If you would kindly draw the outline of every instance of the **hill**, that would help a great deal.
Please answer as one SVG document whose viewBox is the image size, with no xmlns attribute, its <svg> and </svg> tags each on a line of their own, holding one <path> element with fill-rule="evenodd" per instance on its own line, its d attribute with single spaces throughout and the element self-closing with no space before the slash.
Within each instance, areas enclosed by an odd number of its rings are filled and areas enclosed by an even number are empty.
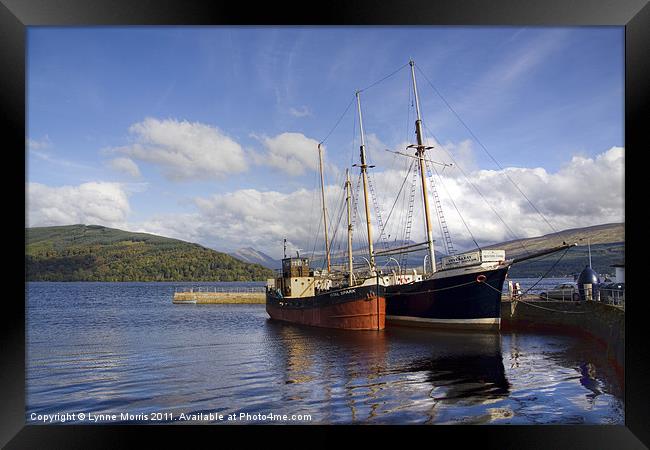
<svg viewBox="0 0 650 450">
<path fill-rule="evenodd" d="M 538 277 L 548 272 L 548 277 L 567 276 L 581 272 L 589 262 L 589 249 L 587 244 L 588 240 L 591 245 L 592 266 L 595 271 L 602 274 L 611 274 L 615 271 L 610 265 L 623 262 L 625 257 L 625 235 L 623 222 L 564 230 L 559 232 L 532 238 L 516 240 L 493 245 L 484 248 L 494 248 L 505 249 L 508 259 L 561 245 L 563 242 L 570 243 L 578 243 L 577 247 L 570 248 L 558 263 L 561 252 L 549 255 L 545 257 L 528 261 L 513 265 L 509 272 L 510 277 Z"/>
<path fill-rule="evenodd" d="M 281 261 L 274 259 L 270 256 L 262 252 L 251 247 L 245 247 L 247 248 L 242 248 L 230 254 L 232 256 L 242 261 L 249 263 L 258 264 L 271 269 L 277 269 L 281 268 Z"/>
<path fill-rule="evenodd" d="M 505 249 L 509 258 L 525 254 L 526 251 L 533 252 L 561 245 L 562 242 L 573 243 L 578 243 L 579 246 L 587 246 L 587 238 L 592 246 L 595 244 L 600 244 L 621 243 L 625 240 L 623 223 L 613 223 L 587 227 L 570 229 L 537 237 L 508 241 L 499 244 L 491 245 L 484 248 L 494 248 Z"/>
<path fill-rule="evenodd" d="M 25 257 L 27 281 L 247 281 L 262 280 L 273 276 L 273 271 L 259 265 L 246 263 L 230 256 L 193 243 L 144 233 L 136 233 L 94 225 L 71 225 L 67 226 L 27 228 Z"/>
<path fill-rule="evenodd" d="M 563 252 L 560 252 L 513 265 L 508 274 L 513 278 L 522 277 L 538 277 L 545 274 L 550 277 L 570 276 L 582 271 L 589 261 L 589 252 L 587 242 L 591 243 L 592 267 L 600 274 L 613 274 L 614 270 L 610 265 L 623 262 L 625 257 L 625 236 L 623 223 L 612 223 L 608 224 L 579 228 L 569 229 L 554 233 L 536 237 L 503 242 L 483 247 L 487 249 L 504 249 L 509 259 L 552 248 L 560 245 L 564 242 L 571 243 L 578 243 L 578 247 L 573 247 L 558 261 Z M 426 251 L 419 251 L 404 255 L 404 259 L 399 255 L 395 256 L 400 262 L 403 267 L 418 267 L 420 271 Z M 317 254 L 311 267 L 324 267 L 322 254 Z M 410 244 L 414 242 L 397 242 L 389 244 L 390 248 Z M 439 245 L 436 249 L 436 258 L 439 264 L 441 258 L 447 255 L 439 251 Z M 377 257 L 377 263 L 381 267 L 388 262 L 386 258 Z M 375 249 L 383 250 L 383 244 L 378 241 L 375 245 Z"/>
</svg>

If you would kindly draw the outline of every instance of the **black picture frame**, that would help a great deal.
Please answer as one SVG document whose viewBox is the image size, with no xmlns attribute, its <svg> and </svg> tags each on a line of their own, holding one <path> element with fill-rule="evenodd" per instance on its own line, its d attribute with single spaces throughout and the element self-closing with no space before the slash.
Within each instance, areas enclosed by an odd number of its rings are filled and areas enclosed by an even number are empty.
<svg viewBox="0 0 650 450">
<path fill-rule="evenodd" d="M 0 116 L 8 130 L 3 139 L 5 154 L 15 155 L 7 163 L 2 177 L 6 199 L 15 201 L 17 208 L 24 208 L 27 197 L 14 194 L 19 184 L 25 186 L 26 164 L 18 149 L 25 148 L 25 58 L 26 26 L 154 25 L 496 25 L 565 26 L 608 25 L 625 27 L 625 90 L 626 220 L 627 259 L 631 261 L 643 250 L 642 217 L 645 202 L 630 202 L 636 191 L 643 192 L 643 154 L 650 148 L 645 130 L 650 102 L 650 7 L 647 0 L 577 0 L 573 1 L 503 0 L 462 0 L 435 3 L 424 0 L 358 1 L 336 1 L 282 6 L 276 2 L 254 4 L 239 2 L 208 2 L 197 0 L 111 0 L 94 1 L 72 0 L 0 0 L 0 59 L 4 68 L 0 71 Z M 367 444 L 373 439 L 397 438 L 397 442 L 414 445 L 419 441 L 433 445 L 445 442 L 465 443 L 468 438 L 485 448 L 646 448 L 650 443 L 648 346 L 643 332 L 644 324 L 639 268 L 627 264 L 627 289 L 632 298 L 626 305 L 625 426 L 439 426 L 430 427 L 372 426 L 354 427 L 302 426 L 263 427 L 193 426 L 30 426 L 25 424 L 25 304 L 17 300 L 25 293 L 23 256 L 17 252 L 25 247 L 11 232 L 24 236 L 25 216 L 12 211 L 4 215 L 9 228 L 5 240 L 13 243 L 8 257 L 10 290 L 5 292 L 2 316 L 2 366 L 0 373 L 2 419 L 0 423 L 0 444 L 8 448 L 110 448 L 134 446 L 138 439 L 145 437 L 148 447 L 178 437 L 185 439 L 188 433 L 207 438 L 210 444 L 227 443 L 225 435 L 235 433 L 257 438 L 279 431 L 287 437 L 297 430 L 311 434 L 321 443 L 340 443 L 338 433 L 359 439 Z M 310 445 L 314 441 L 304 442 L 295 436 L 295 445 Z"/>
</svg>

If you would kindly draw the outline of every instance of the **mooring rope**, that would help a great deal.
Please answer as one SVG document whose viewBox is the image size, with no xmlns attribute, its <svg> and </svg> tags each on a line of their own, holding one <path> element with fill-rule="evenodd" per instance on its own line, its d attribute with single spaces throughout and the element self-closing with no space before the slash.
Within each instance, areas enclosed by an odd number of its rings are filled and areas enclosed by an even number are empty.
<svg viewBox="0 0 650 450">
<path fill-rule="evenodd" d="M 521 295 L 525 295 L 552 271 L 555 267 L 563 258 L 571 247 L 567 247 L 565 251 L 551 267 L 547 270 L 545 274 L 544 274 L 531 286 Z"/>
<path fill-rule="evenodd" d="M 587 311 L 565 311 L 548 308 L 533 304 L 522 300 L 515 297 L 514 301 L 523 303 L 529 305 L 529 306 L 538 308 L 550 311 L 555 312 L 570 314 L 583 314 Z M 490 288 L 502 294 L 502 292 L 497 290 L 497 289 L 490 285 L 486 283 L 483 284 L 485 284 Z M 521 294 L 519 295 L 523 295 L 525 294 Z"/>
<path fill-rule="evenodd" d="M 529 306 L 550 311 L 555 312 L 566 314 L 583 314 L 587 312 L 585 311 L 565 311 L 548 308 L 537 305 L 521 300 L 514 300 L 528 305 L 530 305 Z"/>
</svg>

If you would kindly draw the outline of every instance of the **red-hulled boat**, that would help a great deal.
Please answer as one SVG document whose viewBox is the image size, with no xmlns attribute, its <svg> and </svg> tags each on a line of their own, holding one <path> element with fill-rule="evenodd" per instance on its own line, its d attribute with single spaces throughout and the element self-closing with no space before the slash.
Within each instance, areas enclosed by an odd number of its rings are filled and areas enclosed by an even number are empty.
<svg viewBox="0 0 650 450">
<path fill-rule="evenodd" d="M 380 277 L 369 278 L 359 285 L 346 285 L 336 288 L 327 288 L 330 278 L 317 278 L 309 269 L 309 261 L 305 258 L 284 258 L 282 277 L 277 278 L 267 285 L 266 300 L 266 311 L 272 319 L 320 327 L 356 330 L 383 330 L 385 325 L 385 301 L 383 281 Z"/>
<path fill-rule="evenodd" d="M 356 92 L 361 135 L 360 158 L 360 168 L 363 182 L 369 255 L 369 269 L 365 275 L 353 273 L 351 207 L 351 186 L 349 174 L 347 170 L 345 183 L 348 229 L 347 274 L 332 272 L 331 267 L 323 175 L 323 164 L 321 144 L 318 145 L 320 165 L 325 251 L 327 270 L 317 273 L 310 270 L 308 258 L 286 258 L 286 240 L 285 241 L 285 257 L 282 261 L 282 276 L 268 281 L 266 295 L 266 310 L 271 318 L 289 322 L 321 327 L 357 330 L 383 330 L 385 325 L 385 278 L 378 275 L 373 254 L 372 228 L 369 211 L 367 169 L 364 140 L 359 99 L 359 92 Z"/>
</svg>

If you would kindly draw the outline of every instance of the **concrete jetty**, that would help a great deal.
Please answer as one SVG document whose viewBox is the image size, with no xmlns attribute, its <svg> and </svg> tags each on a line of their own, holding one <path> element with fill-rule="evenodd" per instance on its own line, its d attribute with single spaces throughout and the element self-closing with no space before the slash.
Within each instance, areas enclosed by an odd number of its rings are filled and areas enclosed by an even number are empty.
<svg viewBox="0 0 650 450">
<path fill-rule="evenodd" d="M 235 289 L 227 291 L 223 290 L 212 290 L 214 291 L 188 289 L 190 290 L 175 291 L 172 303 L 177 304 L 264 304 L 266 299 L 264 290 L 240 289 Z"/>
</svg>

